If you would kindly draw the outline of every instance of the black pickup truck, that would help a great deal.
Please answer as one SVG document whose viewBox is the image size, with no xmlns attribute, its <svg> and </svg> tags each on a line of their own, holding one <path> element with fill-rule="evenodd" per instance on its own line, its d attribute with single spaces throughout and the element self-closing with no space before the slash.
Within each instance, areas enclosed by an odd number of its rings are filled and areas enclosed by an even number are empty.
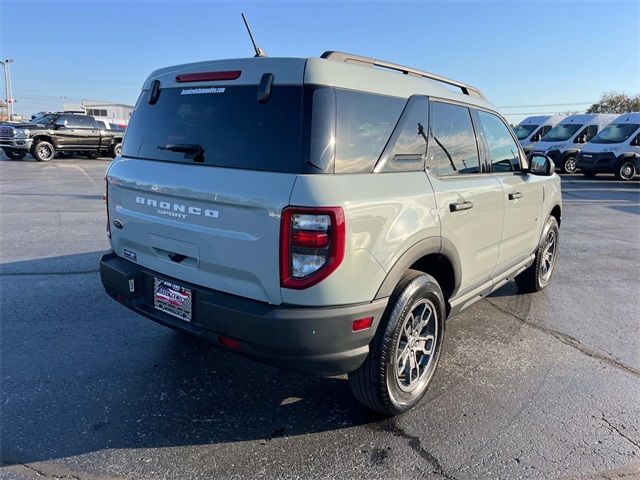
<svg viewBox="0 0 640 480">
<path fill-rule="evenodd" d="M 9 158 L 17 160 L 22 159 L 29 153 L 38 161 L 49 161 L 58 153 L 67 154 L 78 153 L 90 158 L 97 158 L 101 153 L 106 152 L 113 158 L 119 155 L 124 134 L 124 130 L 102 128 L 92 116 L 69 112 L 44 113 L 27 123 L 0 124 L 0 147 Z"/>
</svg>

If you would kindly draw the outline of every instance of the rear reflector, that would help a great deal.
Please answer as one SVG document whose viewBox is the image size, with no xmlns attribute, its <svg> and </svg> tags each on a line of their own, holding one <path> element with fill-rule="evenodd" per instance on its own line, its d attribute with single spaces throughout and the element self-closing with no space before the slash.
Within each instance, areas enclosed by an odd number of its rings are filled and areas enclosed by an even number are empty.
<svg viewBox="0 0 640 480">
<path fill-rule="evenodd" d="M 240 342 L 237 340 L 227 337 L 223 336 L 219 336 L 218 338 L 220 345 L 224 346 L 224 347 L 237 350 L 240 349 Z"/>
<path fill-rule="evenodd" d="M 371 326 L 373 321 L 373 317 L 365 317 L 367 318 L 357 319 L 359 320 L 354 320 L 352 325 L 352 329 L 354 332 L 367 329 Z"/>
<path fill-rule="evenodd" d="M 322 248 L 328 246 L 329 242 L 329 237 L 327 233 L 320 232 L 314 231 L 297 231 L 292 234 L 292 241 L 293 245 L 302 247 L 315 248 Z"/>
<path fill-rule="evenodd" d="M 216 72 L 204 72 L 185 74 L 177 75 L 175 80 L 179 83 L 190 82 L 217 81 L 230 80 L 234 80 L 240 77 L 242 71 L 220 71 Z"/>
</svg>

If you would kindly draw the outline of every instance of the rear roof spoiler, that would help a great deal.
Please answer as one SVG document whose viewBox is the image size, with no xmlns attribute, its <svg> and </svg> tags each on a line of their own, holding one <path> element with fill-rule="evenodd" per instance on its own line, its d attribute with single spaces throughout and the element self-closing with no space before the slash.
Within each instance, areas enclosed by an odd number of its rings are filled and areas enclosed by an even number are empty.
<svg viewBox="0 0 640 480">
<path fill-rule="evenodd" d="M 336 51 L 326 51 L 321 56 L 321 58 L 334 61 L 348 63 L 353 63 L 371 68 L 378 67 L 399 72 L 406 75 L 411 75 L 429 79 L 435 81 L 459 88 L 463 94 L 476 97 L 485 101 L 487 100 L 483 93 L 478 89 L 467 84 L 435 74 L 388 62 L 368 57 Z"/>
</svg>

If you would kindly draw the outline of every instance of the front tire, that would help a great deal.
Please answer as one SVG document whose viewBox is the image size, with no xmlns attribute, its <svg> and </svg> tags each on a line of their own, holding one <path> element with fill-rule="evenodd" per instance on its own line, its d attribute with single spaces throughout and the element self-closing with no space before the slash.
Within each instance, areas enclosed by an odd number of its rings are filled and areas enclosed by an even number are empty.
<svg viewBox="0 0 640 480">
<path fill-rule="evenodd" d="M 367 407 L 387 415 L 396 415 L 408 411 L 420 401 L 426 392 L 437 366 L 444 334 L 444 325 L 446 313 L 444 298 L 440 287 L 434 277 L 411 269 L 404 275 L 392 294 L 375 336 L 371 342 L 369 355 L 358 369 L 348 375 L 349 383 L 354 396 Z"/>
<path fill-rule="evenodd" d="M 54 146 L 49 141 L 41 140 L 34 144 L 32 148 L 32 155 L 37 161 L 44 162 L 51 161 L 49 160 L 53 159 L 56 153 Z"/>
<path fill-rule="evenodd" d="M 632 179 L 636 172 L 635 169 L 635 165 L 633 160 L 629 160 L 623 159 L 619 163 L 615 173 L 616 179 L 624 181 L 628 181 Z"/>
<path fill-rule="evenodd" d="M 3 149 L 4 152 L 7 157 L 12 160 L 21 160 L 25 158 L 28 152 L 20 150 Z"/>
<path fill-rule="evenodd" d="M 569 155 L 563 159 L 561 170 L 563 173 L 572 174 L 576 172 L 577 170 L 577 166 L 576 157 L 571 155 Z"/>
<path fill-rule="evenodd" d="M 544 230 L 544 234 L 536 252 L 533 264 L 515 278 L 515 282 L 522 293 L 531 293 L 543 290 L 548 284 L 554 272 L 558 253 L 559 233 L 559 228 L 558 223 L 555 217 L 550 217 Z"/>
</svg>

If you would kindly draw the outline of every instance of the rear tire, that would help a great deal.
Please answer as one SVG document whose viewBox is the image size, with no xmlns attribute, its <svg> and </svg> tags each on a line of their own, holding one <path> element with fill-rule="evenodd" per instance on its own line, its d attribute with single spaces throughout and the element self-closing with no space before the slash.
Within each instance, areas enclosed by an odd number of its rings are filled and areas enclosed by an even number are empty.
<svg viewBox="0 0 640 480">
<path fill-rule="evenodd" d="M 54 146 L 49 142 L 45 140 L 41 140 L 34 144 L 32 148 L 31 154 L 37 161 L 44 162 L 51 161 L 49 160 L 53 159 L 56 153 Z"/>
<path fill-rule="evenodd" d="M 563 159 L 561 167 L 561 171 L 564 173 L 571 174 L 575 173 L 577 170 L 576 156 L 570 155 Z"/>
<path fill-rule="evenodd" d="M 619 163 L 616 169 L 615 173 L 616 179 L 624 181 L 628 181 L 632 179 L 636 172 L 635 169 L 635 164 L 633 160 L 629 159 L 622 159 Z"/>
<path fill-rule="evenodd" d="M 559 227 L 556 218 L 552 216 L 549 219 L 545 227 L 543 237 L 538 246 L 533 264 L 515 278 L 515 281 L 521 293 L 531 293 L 543 290 L 548 284 L 554 272 L 558 253 L 559 235 Z"/>
<path fill-rule="evenodd" d="M 94 152 L 87 152 L 84 154 L 87 158 L 92 159 L 96 159 L 100 156 L 100 152 L 96 151 Z"/>
<path fill-rule="evenodd" d="M 26 151 L 19 150 L 3 149 L 4 152 L 7 157 L 12 160 L 21 160 L 25 158 L 28 152 Z"/>
<path fill-rule="evenodd" d="M 444 325 L 446 313 L 444 298 L 440 287 L 433 277 L 418 271 L 409 270 L 402 278 L 392 294 L 375 336 L 371 342 L 369 355 L 358 369 L 348 375 L 349 383 L 354 396 L 367 407 L 387 415 L 396 415 L 407 411 L 416 405 L 423 397 L 426 392 L 437 366 L 444 334 Z"/>
</svg>

